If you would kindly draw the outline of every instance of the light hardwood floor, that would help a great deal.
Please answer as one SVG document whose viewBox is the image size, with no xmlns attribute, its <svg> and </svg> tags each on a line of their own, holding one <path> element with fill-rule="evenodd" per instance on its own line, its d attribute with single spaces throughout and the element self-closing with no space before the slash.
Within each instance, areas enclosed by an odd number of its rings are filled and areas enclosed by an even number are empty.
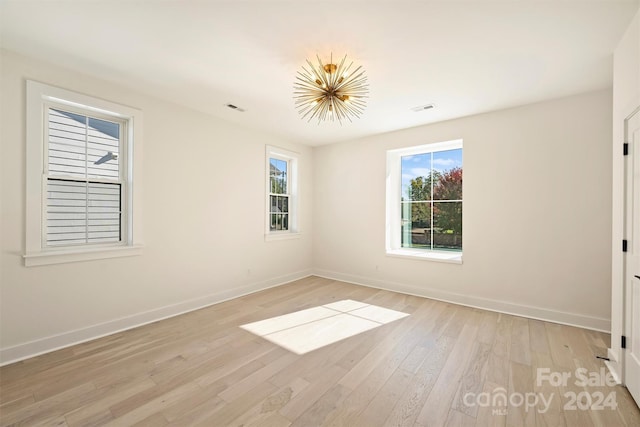
<svg viewBox="0 0 640 427">
<path fill-rule="evenodd" d="M 574 376 L 560 388 L 536 381 L 538 368 L 574 374 L 579 367 L 595 373 L 605 366 L 596 356 L 605 356 L 610 338 L 607 334 L 486 311 L 314 277 L 309 278 L 0 368 L 0 425 L 225 426 L 438 426 L 447 425 L 640 426 L 640 411 L 622 386 L 576 386 Z M 242 329 L 240 325 L 344 299 L 356 300 L 404 312 L 410 316 L 303 355 L 296 355 Z M 583 405 L 588 398 L 615 394 L 617 410 L 571 410 L 571 393 L 582 393 Z M 502 392 L 513 400 L 507 407 L 475 405 L 474 396 L 495 396 Z M 534 392 L 551 402 L 546 412 L 542 404 L 526 411 L 517 398 Z"/>
</svg>

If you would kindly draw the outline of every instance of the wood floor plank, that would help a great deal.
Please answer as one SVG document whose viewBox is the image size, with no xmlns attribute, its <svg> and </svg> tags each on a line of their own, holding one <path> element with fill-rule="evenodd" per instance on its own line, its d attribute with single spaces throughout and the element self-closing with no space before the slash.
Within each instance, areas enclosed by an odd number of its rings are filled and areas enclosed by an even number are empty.
<svg viewBox="0 0 640 427">
<path fill-rule="evenodd" d="M 556 366 L 570 370 L 573 366 L 573 355 L 566 339 L 566 336 L 563 331 L 563 326 L 561 325 L 549 323 L 545 323 L 545 329 L 548 337 L 549 347 L 553 362 Z"/>
<path fill-rule="evenodd" d="M 190 424 L 201 416 L 205 419 L 213 410 L 217 409 L 226 402 L 217 395 L 228 387 L 221 381 L 205 387 L 201 387 L 197 394 L 186 394 L 169 404 L 164 406 L 161 411 L 163 415 L 170 424 L 179 420 L 184 421 L 189 418 Z M 189 414 L 189 416 L 185 418 L 185 414 Z M 202 411 L 197 410 L 202 408 Z"/>
<path fill-rule="evenodd" d="M 230 402 L 241 397 L 245 394 L 250 392 L 254 385 L 265 381 L 282 370 L 287 368 L 290 364 L 298 358 L 298 355 L 290 353 L 283 349 L 279 348 L 268 354 L 278 356 L 273 361 L 262 360 L 265 366 L 242 379 L 232 384 L 218 395 L 228 402 Z"/>
<path fill-rule="evenodd" d="M 508 393 L 509 401 L 507 417 L 507 425 L 532 426 L 536 426 L 536 418 L 537 412 L 535 408 L 527 406 L 527 394 L 533 392 L 534 388 L 534 381 L 533 374 L 529 365 L 511 361 L 509 364 L 509 382 Z"/>
<path fill-rule="evenodd" d="M 314 403 L 298 417 L 293 421 L 292 426 L 301 427 L 307 427 L 313 425 L 326 425 L 328 420 L 332 418 L 335 413 L 340 407 L 345 399 L 352 391 L 340 384 L 336 384 L 326 392 Z"/>
<path fill-rule="evenodd" d="M 162 427 L 167 426 L 168 422 L 162 413 L 155 413 L 134 424 L 128 424 L 134 427 Z"/>
<path fill-rule="evenodd" d="M 411 382 L 412 376 L 408 371 L 398 368 L 383 386 L 375 395 L 360 414 L 353 426 L 356 427 L 368 427 L 378 424 L 382 420 L 386 419 L 388 415 L 393 408 L 406 387 Z"/>
<path fill-rule="evenodd" d="M 458 387 L 459 382 L 470 359 L 469 344 L 475 342 L 478 331 L 478 325 L 465 324 L 457 339 L 457 341 L 448 358 L 438 378 L 421 411 L 416 420 L 416 425 L 423 426 L 440 426 L 445 424 L 449 411 L 452 402 Z"/>
<path fill-rule="evenodd" d="M 479 394 L 482 390 L 484 382 L 486 378 L 488 366 L 488 359 L 491 352 L 491 346 L 488 344 L 477 342 L 471 351 L 472 352 L 470 360 L 462 377 L 451 408 L 458 412 L 470 416 L 475 420 L 477 413 L 477 406 L 470 406 L 465 403 L 465 396 L 470 394 L 475 395 Z"/>
<path fill-rule="evenodd" d="M 137 378 L 133 378 L 129 383 L 119 384 L 119 386 L 102 389 L 103 393 L 101 397 L 82 406 L 65 413 L 65 417 L 69 425 L 83 425 L 91 419 L 106 411 L 110 413 L 109 408 L 114 405 L 124 401 L 138 394 L 157 386 L 152 380 L 145 378 L 141 380 Z"/>
<path fill-rule="evenodd" d="M 560 386 L 536 381 L 539 371 L 575 374 L 576 368 L 597 373 L 605 364 L 595 356 L 606 356 L 610 337 L 603 333 L 492 312 L 316 277 L 308 278 L 23 361 L 0 368 L 0 425 L 121 426 L 252 426 L 271 427 L 472 425 L 481 426 L 529 425 L 579 427 L 607 425 L 640 426 L 640 411 L 624 387 L 596 385 L 578 386 L 572 381 Z M 346 299 L 350 299 L 407 313 L 406 317 L 301 355 L 295 354 L 245 330 L 240 325 Z M 545 413 L 510 402 L 508 406 L 480 405 L 475 398 L 484 393 L 490 400 L 499 394 L 530 393 L 553 397 Z M 569 407 L 571 394 L 615 393 L 617 407 L 604 411 Z"/>
<path fill-rule="evenodd" d="M 540 401 L 536 408 L 537 414 L 536 416 L 538 425 L 553 426 L 566 426 L 566 421 L 563 414 L 562 401 L 560 394 L 560 389 L 551 385 L 549 381 L 543 379 L 542 374 L 539 369 L 548 369 L 548 373 L 555 372 L 559 372 L 562 370 L 554 365 L 551 356 L 548 351 L 548 346 L 543 345 L 535 347 L 543 350 L 547 349 L 547 352 L 540 352 L 532 351 L 532 359 L 534 367 L 532 367 L 533 385 L 533 391 L 541 396 Z M 540 325 L 543 327 L 542 332 L 544 331 L 544 325 Z"/>
<path fill-rule="evenodd" d="M 492 344 L 494 340 L 497 327 L 498 313 L 486 311 L 482 313 L 480 323 L 478 335 L 477 340 L 482 343 L 488 344 Z"/>
<path fill-rule="evenodd" d="M 475 427 L 502 427 L 506 426 L 506 418 L 508 411 L 506 402 L 503 408 L 497 400 L 494 405 L 494 396 L 498 394 L 503 390 L 506 396 L 507 391 L 507 387 L 489 381 L 485 381 L 481 392 L 490 397 L 489 404 L 482 403 L 481 406 L 475 399 L 469 400 L 474 404 L 478 406 Z"/>
<path fill-rule="evenodd" d="M 170 406 L 181 398 L 188 395 L 199 393 L 200 387 L 194 382 L 189 382 L 175 388 L 168 389 L 164 389 L 160 386 L 153 387 L 165 391 L 156 393 L 154 389 L 151 389 L 154 393 L 149 394 L 145 392 L 110 407 L 110 410 L 114 417 L 113 421 L 107 424 L 114 426 L 131 425 L 140 422 L 153 415 L 160 412 L 165 408 Z M 162 416 L 163 420 L 166 417 Z"/>
<path fill-rule="evenodd" d="M 86 427 L 101 426 L 107 424 L 113 420 L 113 416 L 110 411 L 108 409 L 98 412 L 94 413 L 88 417 L 81 420 L 77 423 L 72 423 L 65 417 L 68 426 L 71 427 L 77 426 Z"/>
<path fill-rule="evenodd" d="M 217 410 L 200 422 L 195 424 L 195 426 L 231 426 L 234 420 L 240 417 L 268 396 L 274 393 L 278 389 L 269 382 L 263 382 L 255 386 L 250 394 L 245 395 L 243 399 L 237 399 L 229 403 L 224 404 Z"/>
<path fill-rule="evenodd" d="M 529 323 L 527 319 L 520 317 L 513 317 L 511 333 L 509 357 L 511 361 L 530 366 L 531 365 L 530 342 Z"/>
<path fill-rule="evenodd" d="M 511 346 L 511 329 L 513 321 L 513 316 L 499 313 L 498 315 L 496 331 L 492 351 L 495 355 L 508 360 Z"/>
<path fill-rule="evenodd" d="M 335 365 L 324 371 L 322 375 L 316 377 L 315 381 L 312 381 L 309 386 L 304 389 L 279 410 L 279 413 L 291 421 L 295 420 L 299 417 L 339 380 L 346 372 L 342 367 Z"/>
<path fill-rule="evenodd" d="M 178 414 L 178 417 L 169 422 L 168 426 L 175 427 L 193 426 L 201 423 L 210 417 L 224 406 L 227 403 L 222 399 L 216 396 L 216 397 L 208 399 L 204 401 L 197 401 L 192 405 L 185 405 L 183 412 Z M 166 414 L 166 409 L 162 411 Z"/>
<path fill-rule="evenodd" d="M 23 425 L 32 425 L 44 422 L 46 420 L 57 419 L 67 412 L 93 398 L 91 393 L 95 391 L 95 386 L 90 383 L 84 383 L 70 389 L 66 389 L 53 396 L 19 409 L 13 412 L 2 413 L 1 421 L 3 425 L 9 425 L 19 423 Z"/>
<path fill-rule="evenodd" d="M 449 413 L 448 417 L 445 424 L 446 427 L 471 427 L 475 426 L 476 419 L 464 413 L 456 411 L 457 410 L 452 409 Z"/>
<path fill-rule="evenodd" d="M 549 354 L 549 346 L 544 322 L 539 320 L 529 319 L 529 335 L 530 343 L 529 341 L 530 350 L 539 354 Z"/>
<path fill-rule="evenodd" d="M 430 348 L 428 353 L 415 375 L 403 394 L 401 395 L 385 421 L 385 425 L 390 426 L 410 426 L 414 425 L 416 419 L 431 391 L 455 343 L 456 339 L 446 336 L 442 336 L 436 341 L 434 346 Z"/>
</svg>

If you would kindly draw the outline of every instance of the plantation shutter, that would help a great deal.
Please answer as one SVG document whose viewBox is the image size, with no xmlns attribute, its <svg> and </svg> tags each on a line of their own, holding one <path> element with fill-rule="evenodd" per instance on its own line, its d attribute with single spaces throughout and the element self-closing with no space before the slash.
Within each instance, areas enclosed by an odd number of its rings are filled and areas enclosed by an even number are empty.
<svg viewBox="0 0 640 427">
<path fill-rule="evenodd" d="M 120 170 L 121 124 L 49 107 L 47 117 L 48 124 L 46 194 L 46 228 L 45 245 L 50 246 L 60 246 L 121 241 L 123 189 Z M 94 163 L 105 156 L 110 159 L 100 164 Z"/>
</svg>

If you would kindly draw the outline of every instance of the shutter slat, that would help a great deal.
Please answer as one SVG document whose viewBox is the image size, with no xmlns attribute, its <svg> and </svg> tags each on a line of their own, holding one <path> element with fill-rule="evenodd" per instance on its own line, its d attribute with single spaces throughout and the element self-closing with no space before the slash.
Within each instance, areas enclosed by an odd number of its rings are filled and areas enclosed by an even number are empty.
<svg viewBox="0 0 640 427">
<path fill-rule="evenodd" d="M 92 243 L 111 243 L 120 241 L 119 236 L 118 237 L 106 238 L 99 238 L 89 239 L 89 242 Z"/>
<path fill-rule="evenodd" d="M 119 236 L 119 231 L 114 231 L 116 232 L 110 231 L 107 231 L 103 232 L 89 232 L 89 239 L 104 238 L 118 238 Z"/>
<path fill-rule="evenodd" d="M 65 233 L 82 233 L 84 234 L 86 230 L 86 227 L 82 226 L 60 226 L 56 227 L 49 227 L 47 235 Z"/>
<path fill-rule="evenodd" d="M 65 231 L 54 233 L 56 232 L 47 233 L 47 237 L 48 241 L 74 240 L 80 240 L 85 238 L 86 234 L 84 230 L 81 232 L 63 232 Z"/>
<path fill-rule="evenodd" d="M 71 166 L 75 168 L 81 168 L 83 171 L 86 163 L 84 154 L 80 155 L 75 153 L 66 153 L 50 150 L 49 157 L 49 161 L 50 165 L 62 166 L 64 167 Z"/>
<path fill-rule="evenodd" d="M 95 169 L 89 168 L 87 172 L 88 177 L 91 178 L 102 179 L 107 178 L 116 180 L 119 176 L 118 171 L 112 171 L 114 172 L 106 171 L 96 171 Z"/>
<path fill-rule="evenodd" d="M 86 207 L 82 206 L 53 206 L 49 205 L 47 208 L 47 212 L 50 213 L 82 213 L 86 211 Z"/>
<path fill-rule="evenodd" d="M 66 240 L 54 241 L 56 240 L 49 241 L 46 243 L 50 246 L 66 246 L 74 244 L 83 244 L 87 242 L 83 239 L 82 240 L 78 239 L 79 240 Z"/>
<path fill-rule="evenodd" d="M 89 227 L 96 226 L 110 226 L 115 225 L 119 227 L 119 215 L 113 218 L 101 219 L 92 218 L 88 220 L 88 223 Z"/>
<path fill-rule="evenodd" d="M 52 213 L 47 215 L 47 218 L 53 220 L 85 220 L 86 218 L 86 214 L 84 213 Z"/>
<path fill-rule="evenodd" d="M 78 219 L 51 219 L 49 214 L 48 216 L 47 225 L 47 229 L 51 228 L 60 227 L 84 226 L 85 226 L 87 221 L 85 217 Z"/>
<path fill-rule="evenodd" d="M 60 191 L 63 189 L 58 185 L 54 190 L 49 185 L 47 196 L 48 199 L 62 199 L 66 200 L 70 199 L 81 200 L 86 200 L 86 195 L 83 187 L 70 187 L 70 191 Z"/>
<path fill-rule="evenodd" d="M 94 143 L 110 145 L 119 145 L 119 140 L 100 132 L 100 131 L 90 128 L 89 127 L 88 137 L 89 143 Z"/>
<path fill-rule="evenodd" d="M 118 213 L 93 213 L 89 216 L 91 220 L 110 220 L 119 219 L 120 214 Z"/>
<path fill-rule="evenodd" d="M 80 137 L 76 137 L 72 138 L 66 137 L 59 132 L 50 130 L 49 137 L 49 143 L 64 145 L 74 147 L 80 147 L 84 150 L 85 145 L 85 140 L 84 136 Z"/>
<path fill-rule="evenodd" d="M 87 148 L 93 150 L 104 151 L 102 152 L 110 151 L 114 152 L 119 150 L 119 144 L 112 144 L 100 142 L 91 142 L 91 141 L 87 143 Z"/>
</svg>

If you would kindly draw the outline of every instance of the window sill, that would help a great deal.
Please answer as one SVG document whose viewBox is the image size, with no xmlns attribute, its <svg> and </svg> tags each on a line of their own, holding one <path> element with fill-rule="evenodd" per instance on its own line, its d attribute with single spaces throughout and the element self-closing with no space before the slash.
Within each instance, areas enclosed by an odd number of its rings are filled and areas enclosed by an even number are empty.
<svg viewBox="0 0 640 427">
<path fill-rule="evenodd" d="M 265 234 L 265 241 L 272 241 L 283 240 L 296 239 L 301 237 L 301 233 L 299 232 L 281 232 L 277 233 L 269 233 Z"/>
<path fill-rule="evenodd" d="M 23 256 L 26 267 L 38 266 L 55 264 L 75 262 L 105 259 L 112 258 L 141 255 L 143 246 L 138 245 L 132 246 L 120 246 L 92 248 L 82 248 L 66 249 L 45 251 L 34 253 L 28 253 Z"/>
<path fill-rule="evenodd" d="M 406 258 L 448 263 L 462 264 L 462 253 L 455 253 L 440 251 L 429 251 L 403 248 L 401 249 L 397 249 L 387 250 L 386 255 L 392 257 Z"/>
</svg>

